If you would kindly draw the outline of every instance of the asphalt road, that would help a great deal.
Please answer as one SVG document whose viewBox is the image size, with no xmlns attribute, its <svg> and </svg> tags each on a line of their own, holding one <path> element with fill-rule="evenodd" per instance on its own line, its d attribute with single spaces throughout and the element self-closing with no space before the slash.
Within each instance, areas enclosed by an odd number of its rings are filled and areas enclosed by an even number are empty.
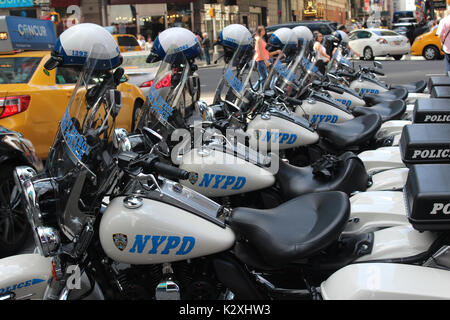
<svg viewBox="0 0 450 320">
<path fill-rule="evenodd" d="M 386 75 L 383 77 L 378 76 L 378 78 L 390 84 L 403 84 L 429 78 L 430 76 L 437 75 L 444 75 L 445 71 L 445 64 L 444 60 L 429 61 L 423 60 L 404 60 L 396 61 L 391 58 L 380 59 L 378 57 L 376 60 L 381 62 L 383 66 L 382 72 Z M 222 75 L 223 64 L 212 65 L 208 66 L 200 66 L 199 70 L 197 71 L 200 77 L 201 87 L 201 100 L 211 103 L 213 97 L 219 81 Z M 32 253 L 34 249 L 34 241 L 31 234 L 22 253 Z M 373 62 L 363 61 L 355 61 L 355 66 L 362 65 L 373 66 Z"/>
</svg>

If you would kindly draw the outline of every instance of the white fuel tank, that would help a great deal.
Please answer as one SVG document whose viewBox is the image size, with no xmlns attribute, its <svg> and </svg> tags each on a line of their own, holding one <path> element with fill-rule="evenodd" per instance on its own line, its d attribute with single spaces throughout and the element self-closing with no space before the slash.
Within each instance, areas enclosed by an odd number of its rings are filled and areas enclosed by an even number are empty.
<svg viewBox="0 0 450 320">
<path fill-rule="evenodd" d="M 288 149 L 314 144 L 319 140 L 319 134 L 310 128 L 306 128 L 286 119 L 272 115 L 257 115 L 248 125 L 246 133 L 250 135 L 249 143 L 251 148 L 255 150 L 261 150 L 261 145 L 264 143 L 263 150 L 271 150 L 270 146 L 274 143 L 278 144 L 279 150 Z"/>
<path fill-rule="evenodd" d="M 389 90 L 385 87 L 381 86 L 371 81 L 358 79 L 353 81 L 350 84 L 350 88 L 359 94 L 376 94 L 387 91 Z"/>
<path fill-rule="evenodd" d="M 337 101 L 343 105 L 347 107 L 366 106 L 366 105 L 365 101 L 355 95 L 345 92 L 341 94 L 330 90 L 331 91 L 327 91 L 333 99 Z"/>
<path fill-rule="evenodd" d="M 240 158 L 220 151 L 203 148 L 195 148 L 184 154 L 179 167 L 195 174 L 188 180 L 183 180 L 180 183 L 208 197 L 220 197 L 234 195 L 262 189 L 272 186 L 275 182 L 275 178 L 272 172 Z M 277 165 L 277 163 L 272 164 Z"/>
<path fill-rule="evenodd" d="M 349 265 L 337 271 L 321 284 L 321 295 L 324 300 L 399 300 L 450 299 L 450 271 L 413 265 L 386 263 L 363 263 L 357 264 Z"/>
<path fill-rule="evenodd" d="M 150 199 L 142 199 L 142 205 L 135 209 L 130 209 L 124 206 L 124 197 L 117 197 L 111 201 L 103 215 L 100 225 L 99 234 L 102 247 L 108 257 L 118 262 L 138 265 L 171 262 L 204 256 L 229 249 L 235 243 L 235 236 L 232 230 L 227 227 L 222 227 L 195 214 L 166 203 Z"/>
<path fill-rule="evenodd" d="M 349 112 L 343 110 L 327 103 L 318 100 L 312 99 L 307 99 L 303 101 L 302 105 L 296 107 L 295 111 L 296 115 L 307 118 L 311 123 L 316 124 L 324 122 L 334 123 L 338 123 L 343 122 L 354 119 L 354 116 Z M 343 108 L 347 108 L 344 105 Z"/>
<path fill-rule="evenodd" d="M 413 123 L 409 120 L 391 120 L 383 123 L 377 133 L 375 137 L 378 139 L 385 138 L 391 136 L 397 135 L 401 135 L 404 126 Z"/>
</svg>

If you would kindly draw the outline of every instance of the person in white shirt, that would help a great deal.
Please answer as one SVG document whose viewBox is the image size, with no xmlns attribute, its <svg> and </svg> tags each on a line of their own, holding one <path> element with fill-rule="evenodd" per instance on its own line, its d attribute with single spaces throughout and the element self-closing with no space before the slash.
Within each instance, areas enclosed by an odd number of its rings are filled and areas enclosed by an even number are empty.
<svg viewBox="0 0 450 320">
<path fill-rule="evenodd" d="M 314 40 L 315 40 L 313 48 L 316 54 L 316 66 L 321 73 L 325 75 L 325 69 L 326 65 L 330 60 L 330 56 L 326 53 L 326 49 L 325 48 L 322 44 L 323 36 L 320 32 L 316 31 L 314 31 Z"/>
</svg>

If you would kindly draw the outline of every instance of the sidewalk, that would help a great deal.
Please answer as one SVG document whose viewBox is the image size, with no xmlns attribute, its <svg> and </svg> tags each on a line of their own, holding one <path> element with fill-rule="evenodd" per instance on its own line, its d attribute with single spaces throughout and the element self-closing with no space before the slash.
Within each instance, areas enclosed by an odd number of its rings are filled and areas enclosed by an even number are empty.
<svg viewBox="0 0 450 320">
<path fill-rule="evenodd" d="M 207 65 L 203 55 L 202 53 L 202 60 L 198 59 L 199 58 L 195 59 L 195 62 L 199 68 L 207 68 L 220 66 L 224 66 L 224 61 L 222 57 L 223 56 L 223 52 L 221 49 L 217 54 L 213 53 L 214 52 L 210 53 L 210 65 Z M 217 62 L 217 64 L 213 63 L 219 58 L 220 58 Z"/>
</svg>

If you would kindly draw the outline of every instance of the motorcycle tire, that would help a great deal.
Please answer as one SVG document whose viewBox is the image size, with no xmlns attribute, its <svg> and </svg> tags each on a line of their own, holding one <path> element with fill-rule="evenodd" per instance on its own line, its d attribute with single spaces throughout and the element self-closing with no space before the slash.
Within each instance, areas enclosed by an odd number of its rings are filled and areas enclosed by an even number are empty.
<svg viewBox="0 0 450 320">
<path fill-rule="evenodd" d="M 13 171 L 16 165 L 10 164 L 2 164 L 2 169 L 0 173 L 0 257 L 4 257 L 16 254 L 21 250 L 30 234 L 31 229 L 25 212 L 22 198 L 15 184 L 14 180 Z"/>
</svg>

